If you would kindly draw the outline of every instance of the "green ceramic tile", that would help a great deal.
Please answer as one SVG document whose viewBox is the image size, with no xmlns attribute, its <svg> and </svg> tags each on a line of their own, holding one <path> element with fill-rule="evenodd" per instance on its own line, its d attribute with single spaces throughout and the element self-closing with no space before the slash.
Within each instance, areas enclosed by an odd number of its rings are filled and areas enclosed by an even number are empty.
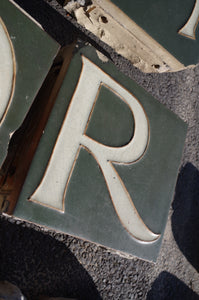
<svg viewBox="0 0 199 300">
<path fill-rule="evenodd" d="M 116 67 L 110 62 L 103 63 L 98 57 L 94 48 L 86 47 L 77 51 L 72 60 L 55 104 L 34 157 L 14 212 L 14 216 L 42 225 L 103 245 L 110 248 L 149 260 L 155 261 L 160 247 L 176 182 L 187 126 L 181 119 L 156 100 L 133 81 L 118 71 Z"/>
<path fill-rule="evenodd" d="M 166 49 L 185 66 L 195 64 L 199 62 L 199 28 L 198 24 L 199 16 L 199 0 L 149 0 L 151 1 L 143 0 L 113 0 L 111 1 L 126 13 L 126 14 Z"/>
<path fill-rule="evenodd" d="M 1 0 L 0 3 L 0 101 L 0 166 L 4 160 L 7 153 L 7 149 L 9 140 L 14 131 L 20 126 L 36 96 L 52 64 L 54 58 L 60 46 L 46 34 L 40 27 L 8 0 Z"/>
</svg>

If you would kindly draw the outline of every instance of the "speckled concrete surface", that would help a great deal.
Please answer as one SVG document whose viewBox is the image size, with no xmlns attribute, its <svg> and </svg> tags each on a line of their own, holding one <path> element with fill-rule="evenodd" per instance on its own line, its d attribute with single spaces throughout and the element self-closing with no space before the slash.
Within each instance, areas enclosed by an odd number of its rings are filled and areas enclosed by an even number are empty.
<svg viewBox="0 0 199 300">
<path fill-rule="evenodd" d="M 41 0 L 15 0 L 42 23 L 48 32 L 63 44 L 69 42 L 74 36 L 78 35 L 83 39 L 88 40 L 108 54 L 119 68 L 143 87 L 156 98 L 188 123 L 189 127 L 181 167 L 178 178 L 175 195 L 171 207 L 161 250 L 156 264 L 151 263 L 136 259 L 130 260 L 111 253 L 105 249 L 90 243 L 29 224 L 2 215 L 0 221 L 0 280 L 7 280 L 18 285 L 28 299 L 38 299 L 38 295 L 44 295 L 64 297 L 75 297 L 79 299 L 123 299 L 151 299 L 155 300 L 164 299 L 199 299 L 199 201 L 199 144 L 198 140 L 199 128 L 199 66 L 176 73 L 164 74 L 143 74 L 124 59 L 118 56 L 109 48 L 87 33 L 82 33 L 57 13 L 50 8 Z M 55 0 L 47 0 L 51 5 L 55 5 Z M 59 5 L 55 8 L 59 10 Z"/>
</svg>

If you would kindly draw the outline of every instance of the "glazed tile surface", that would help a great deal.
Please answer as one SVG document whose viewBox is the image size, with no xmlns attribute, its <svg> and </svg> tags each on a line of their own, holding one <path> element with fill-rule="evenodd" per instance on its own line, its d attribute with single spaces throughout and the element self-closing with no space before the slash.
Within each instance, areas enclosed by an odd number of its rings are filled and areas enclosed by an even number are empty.
<svg viewBox="0 0 199 300">
<path fill-rule="evenodd" d="M 42 225 L 47 226 L 110 248 L 149 260 L 155 261 L 159 251 L 174 190 L 181 158 L 187 127 L 183 121 L 135 83 L 117 70 L 111 62 L 102 62 L 98 57 L 94 48 L 88 47 L 77 51 L 72 60 L 56 102 L 33 160 L 14 212 L 14 216 Z"/>
<path fill-rule="evenodd" d="M 26 15 L 10 2 L 6 0 L 0 0 L 0 50 L 0 97 L 1 101 L 0 112 L 0 165 L 2 165 L 6 155 L 9 141 L 15 130 L 19 128 L 32 104 L 52 64 L 54 58 L 60 46 Z"/>
</svg>

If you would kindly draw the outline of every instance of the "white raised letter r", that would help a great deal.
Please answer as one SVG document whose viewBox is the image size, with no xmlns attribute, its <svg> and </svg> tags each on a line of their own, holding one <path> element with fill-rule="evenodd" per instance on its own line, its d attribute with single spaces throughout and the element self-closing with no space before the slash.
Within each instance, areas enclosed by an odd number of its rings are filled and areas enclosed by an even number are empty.
<svg viewBox="0 0 199 300">
<path fill-rule="evenodd" d="M 63 123 L 43 178 L 30 200 L 59 210 L 64 211 L 64 202 L 67 186 L 71 176 L 80 147 L 84 147 L 92 153 L 99 165 L 104 176 L 112 201 L 113 205 L 122 224 L 130 234 L 140 241 L 150 242 L 156 240 L 159 236 L 148 229 L 140 217 L 127 190 L 118 174 L 114 168 L 112 162 L 125 164 L 134 162 L 142 157 L 146 150 L 149 138 L 149 127 L 146 115 L 143 108 L 137 99 L 119 84 L 83 55 L 82 59 L 83 65 L 82 70 L 77 87 L 72 99 Z M 131 140 L 127 145 L 120 147 L 112 147 L 106 146 L 92 139 L 86 135 L 85 130 L 93 107 L 101 85 L 104 85 L 118 95 L 121 101 L 125 101 L 131 110 L 134 117 L 135 127 L 134 134 Z"/>
</svg>

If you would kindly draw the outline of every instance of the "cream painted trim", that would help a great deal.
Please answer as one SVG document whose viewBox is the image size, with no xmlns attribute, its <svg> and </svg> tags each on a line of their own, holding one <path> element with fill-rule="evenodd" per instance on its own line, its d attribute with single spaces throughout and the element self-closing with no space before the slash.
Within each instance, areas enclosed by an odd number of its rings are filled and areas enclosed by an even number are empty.
<svg viewBox="0 0 199 300">
<path fill-rule="evenodd" d="M 157 42 L 140 27 L 124 13 L 115 5 L 110 1 L 108 0 L 93 0 L 93 3 L 98 5 L 102 7 L 104 11 L 108 13 L 111 16 L 125 29 L 129 32 L 138 43 L 146 52 L 147 53 L 151 54 L 151 53 L 163 62 L 165 62 L 169 67 L 171 72 L 172 71 L 177 71 L 184 68 L 184 65 L 180 62 L 163 47 Z"/>
</svg>

